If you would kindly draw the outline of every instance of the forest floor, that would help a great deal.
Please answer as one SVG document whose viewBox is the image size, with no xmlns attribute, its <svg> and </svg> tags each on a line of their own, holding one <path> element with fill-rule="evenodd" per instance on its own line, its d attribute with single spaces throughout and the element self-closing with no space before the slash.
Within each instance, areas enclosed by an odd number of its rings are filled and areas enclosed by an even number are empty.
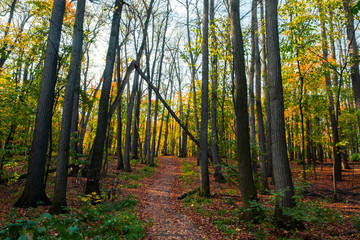
<svg viewBox="0 0 360 240">
<path fill-rule="evenodd" d="M 304 221 L 305 229 L 298 229 L 290 230 L 279 228 L 272 222 L 272 215 L 274 206 L 273 195 L 258 195 L 265 217 L 256 223 L 251 223 L 241 220 L 242 211 L 240 191 L 235 179 L 228 176 L 232 174 L 229 169 L 223 170 L 228 179 L 227 183 L 217 183 L 211 174 L 211 198 L 199 198 L 197 194 L 189 195 L 183 200 L 176 199 L 181 195 L 195 189 L 198 185 L 198 177 L 199 167 L 197 167 L 195 158 L 160 157 L 158 171 L 144 187 L 144 191 L 140 189 L 136 195 L 142 199 L 140 208 L 146 210 L 140 210 L 142 219 L 151 218 L 153 222 L 148 229 L 147 239 L 176 239 L 176 233 L 188 233 L 185 239 L 199 239 L 199 229 L 202 239 L 320 239 L 360 239 L 360 164 L 350 164 L 352 169 L 343 170 L 343 181 L 337 183 L 338 201 L 333 201 L 332 164 L 325 164 L 316 167 L 316 171 L 310 168 L 306 170 L 307 180 L 305 185 L 303 180 L 303 167 L 295 163 L 291 163 L 292 172 L 296 190 L 301 192 L 297 197 L 298 207 L 293 211 L 293 216 Z M 177 224 L 178 220 L 177 216 L 185 216 L 190 225 L 184 226 Z M 158 208 L 171 209 L 171 213 L 167 213 L 165 219 L 163 213 Z"/>
<path fill-rule="evenodd" d="M 142 222 L 146 229 L 142 230 L 137 225 L 134 231 L 144 239 L 315 239 L 360 239 L 360 165 L 356 163 L 350 163 L 351 169 L 343 171 L 343 181 L 337 184 L 338 201 L 333 201 L 332 172 L 331 164 L 318 165 L 315 172 L 311 167 L 306 172 L 307 179 L 306 184 L 302 180 L 302 166 L 295 163 L 291 163 L 295 188 L 297 192 L 297 207 L 290 214 L 294 217 L 304 222 L 305 229 L 284 229 L 276 226 L 272 217 L 274 209 L 274 194 L 258 195 L 260 204 L 256 205 L 265 214 L 255 223 L 242 220 L 241 196 L 235 171 L 236 165 L 229 163 L 223 171 L 227 181 L 223 183 L 216 183 L 211 173 L 210 177 L 211 191 L 211 197 L 207 198 L 200 197 L 196 194 L 190 194 L 182 200 L 176 199 L 181 195 L 197 188 L 199 183 L 198 175 L 199 171 L 195 158 L 179 158 L 170 156 L 158 157 L 156 168 L 150 168 L 138 163 L 134 163 L 132 173 L 126 173 L 115 170 L 116 161 L 110 160 L 106 176 L 102 182 L 102 187 L 106 201 L 113 202 L 133 196 L 137 199 L 137 203 L 133 211 Z M 35 209 L 13 209 L 13 204 L 20 195 L 24 184 L 24 179 L 18 182 L 0 185 L 0 228 L 18 219 L 29 219 L 40 216 L 49 210 L 49 206 L 41 206 Z M 89 215 L 90 211 L 84 214 L 84 193 L 85 178 L 68 177 L 68 206 L 77 225 L 85 219 L 81 215 Z M 92 230 L 104 228 L 108 218 L 89 223 Z M 53 186 L 53 173 L 49 178 L 47 192 L 48 196 L 52 196 Z M 114 234 L 117 230 L 111 227 L 111 231 L 106 230 L 108 234 Z M 49 229 L 48 234 L 58 234 L 56 230 Z M 94 239 L 89 235 L 83 234 L 83 239 Z M 105 216 L 112 216 L 111 210 Z M 97 217 L 101 218 L 102 211 Z M 139 239 L 135 237 L 126 239 Z M 210 165 L 210 173 L 213 171 Z M 79 225 L 81 229 L 87 230 Z"/>
</svg>

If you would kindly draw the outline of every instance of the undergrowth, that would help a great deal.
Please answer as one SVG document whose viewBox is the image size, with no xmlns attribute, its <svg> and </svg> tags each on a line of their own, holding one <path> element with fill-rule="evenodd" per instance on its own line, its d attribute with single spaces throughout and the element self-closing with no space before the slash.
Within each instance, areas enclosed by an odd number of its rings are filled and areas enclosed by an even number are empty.
<svg viewBox="0 0 360 240">
<path fill-rule="evenodd" d="M 48 213 L 42 215 L 31 219 L 18 219 L 14 222 L 2 227 L 0 233 L 0 239 L 16 239 L 22 240 L 29 239 L 62 239 L 75 240 L 87 238 L 94 239 L 141 239 L 145 234 L 146 227 L 136 216 L 134 207 L 137 202 L 134 196 L 130 195 L 123 199 L 113 202 L 105 202 L 93 205 L 88 201 L 83 201 L 82 207 L 77 211 L 72 211 L 72 213 L 53 216 Z"/>
<path fill-rule="evenodd" d="M 197 194 L 189 195 L 184 199 L 183 203 L 188 209 L 192 209 L 197 213 L 209 219 L 217 228 L 217 230 L 227 237 L 234 238 L 241 232 L 246 233 L 258 239 L 266 239 L 272 236 L 279 227 L 274 216 L 276 201 L 277 198 L 284 194 L 283 192 L 269 191 L 269 195 L 263 197 L 261 202 L 255 200 L 251 204 L 251 208 L 256 208 L 258 212 L 263 213 L 254 219 L 254 221 L 246 221 L 241 218 L 244 212 L 240 202 L 235 200 L 236 193 L 231 186 L 226 188 L 220 186 L 220 189 L 225 189 L 219 193 L 223 193 L 229 197 L 215 198 L 202 198 Z M 326 200 L 304 200 L 303 194 L 308 186 L 306 182 L 298 180 L 295 184 L 295 194 L 294 198 L 296 202 L 296 207 L 289 209 L 283 209 L 283 213 L 288 216 L 297 221 L 305 223 L 310 223 L 314 226 L 333 223 L 338 224 L 345 224 L 345 218 L 338 212 L 326 206 Z M 183 175 L 179 177 L 186 185 L 190 184 L 194 179 L 198 177 L 198 173 L 194 171 L 194 165 L 183 160 L 182 163 L 182 171 Z M 292 238 L 296 239 L 299 229 L 283 229 L 287 234 L 284 239 Z M 353 222 L 356 228 L 360 229 L 360 218 L 354 218 Z M 231 184 L 238 181 L 235 179 L 230 179 Z M 228 183 L 230 177 L 236 178 L 230 174 L 227 177 Z M 233 185 L 234 189 L 239 186 Z M 210 206 L 216 202 L 215 206 Z"/>
</svg>

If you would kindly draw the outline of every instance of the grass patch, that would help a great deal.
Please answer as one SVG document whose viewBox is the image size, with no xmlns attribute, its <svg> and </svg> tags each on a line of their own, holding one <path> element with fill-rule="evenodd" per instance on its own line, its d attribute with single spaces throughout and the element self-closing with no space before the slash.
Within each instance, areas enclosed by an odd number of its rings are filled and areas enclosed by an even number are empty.
<svg viewBox="0 0 360 240">
<path fill-rule="evenodd" d="M 186 185 L 190 185 L 194 180 L 198 178 L 198 173 L 197 173 L 193 170 L 193 166 L 192 164 L 188 162 L 183 159 L 181 162 L 181 167 L 182 175 L 179 176 L 179 179 L 185 182 Z"/>
</svg>

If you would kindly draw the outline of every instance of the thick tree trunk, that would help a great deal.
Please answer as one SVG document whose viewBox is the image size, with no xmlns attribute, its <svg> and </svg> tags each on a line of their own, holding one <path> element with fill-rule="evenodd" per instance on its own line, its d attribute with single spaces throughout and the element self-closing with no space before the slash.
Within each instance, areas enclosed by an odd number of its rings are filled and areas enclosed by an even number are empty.
<svg viewBox="0 0 360 240">
<path fill-rule="evenodd" d="M 50 205 L 50 201 L 47 197 L 45 191 L 45 184 L 44 179 L 46 155 L 48 146 L 49 130 L 51 126 L 52 109 L 54 100 L 54 93 L 57 76 L 57 63 L 60 41 L 63 19 L 65 8 L 65 0 L 54 0 L 49 32 L 43 70 L 35 122 L 35 127 L 29 159 L 28 176 L 26 181 L 24 190 L 21 196 L 15 204 L 15 207 L 34 207 L 40 204 Z"/>
<path fill-rule="evenodd" d="M 235 97 L 235 125 L 237 145 L 236 146 L 236 151 L 238 162 L 238 166 L 240 187 L 244 211 L 251 208 L 251 201 L 256 201 L 257 195 L 253 178 L 251 154 L 250 149 L 249 122 L 249 118 L 247 102 L 247 96 L 246 75 L 245 70 L 244 47 L 240 22 L 239 5 L 239 0 L 230 0 L 231 10 L 230 18 L 231 26 L 231 31 L 233 46 L 233 55 L 235 78 L 235 84 L 236 88 Z M 244 212 L 245 218 L 250 220 L 254 218 L 256 214 L 254 208 L 253 210 Z"/>
<path fill-rule="evenodd" d="M 276 208 L 276 214 L 279 220 L 284 222 L 282 207 L 293 208 L 295 205 L 293 184 L 291 174 L 287 153 L 286 137 L 285 133 L 284 112 L 283 92 L 281 70 L 280 55 L 279 42 L 277 13 L 278 1 L 276 0 L 266 0 L 266 32 L 268 56 L 268 74 L 270 86 L 270 99 L 271 121 L 272 147 L 273 175 L 275 182 L 276 191 L 284 193 L 277 200 L 278 205 L 282 208 Z"/>
<path fill-rule="evenodd" d="M 68 165 L 70 142 L 70 137 L 72 121 L 72 115 L 74 103 L 74 97 L 77 85 L 80 85 L 81 64 L 82 56 L 83 34 L 83 27 L 85 8 L 86 0 L 78 0 L 77 4 L 74 29 L 72 49 L 69 72 L 66 85 L 65 91 L 63 111 L 59 141 L 59 145 L 57 166 L 53 201 L 50 209 L 50 213 L 57 214 L 68 210 L 66 200 Z"/>
</svg>

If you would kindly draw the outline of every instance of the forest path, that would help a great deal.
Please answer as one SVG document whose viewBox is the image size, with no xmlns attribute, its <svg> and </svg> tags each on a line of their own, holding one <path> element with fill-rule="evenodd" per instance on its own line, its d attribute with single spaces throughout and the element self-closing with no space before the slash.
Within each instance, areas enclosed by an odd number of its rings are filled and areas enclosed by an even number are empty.
<svg viewBox="0 0 360 240">
<path fill-rule="evenodd" d="M 152 218 L 152 223 L 148 230 L 147 235 L 145 239 L 182 239 L 186 240 L 190 239 L 194 240 L 201 239 L 207 239 L 205 235 L 201 231 L 192 221 L 190 218 L 182 214 L 176 210 L 171 202 L 170 195 L 172 187 L 176 179 L 176 176 L 181 173 L 180 170 L 180 163 L 177 157 L 166 156 L 166 157 L 158 157 L 159 166 L 157 171 L 152 178 L 153 180 L 145 189 L 146 192 L 144 201 L 146 205 L 142 214 L 142 218 L 145 219 Z"/>
</svg>

